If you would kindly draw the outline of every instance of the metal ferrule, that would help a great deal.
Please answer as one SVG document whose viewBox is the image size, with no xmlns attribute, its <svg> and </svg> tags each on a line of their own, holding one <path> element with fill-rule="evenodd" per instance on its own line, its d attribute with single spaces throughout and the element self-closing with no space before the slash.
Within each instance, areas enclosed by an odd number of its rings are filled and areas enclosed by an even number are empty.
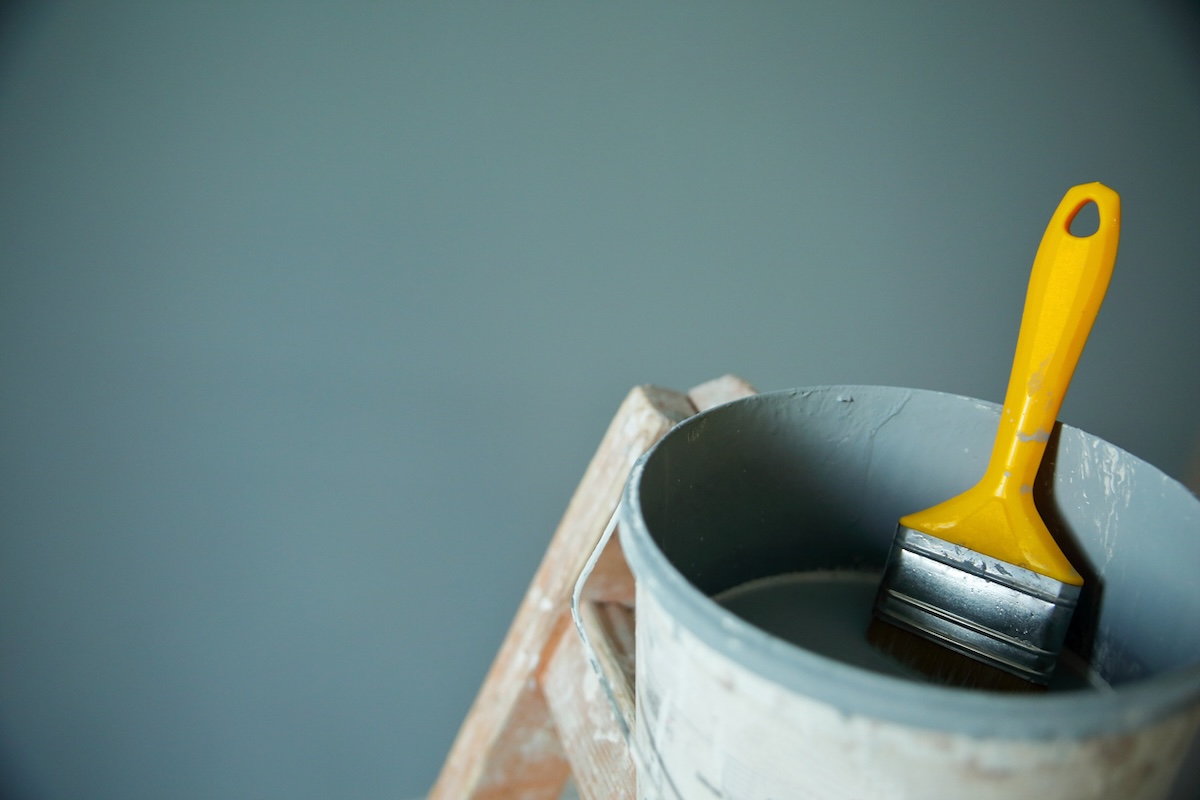
<svg viewBox="0 0 1200 800">
<path fill-rule="evenodd" d="M 892 546 L 876 601 L 876 617 L 1035 683 L 1046 683 L 1054 671 L 1081 588 L 999 560 L 901 525 Z"/>
</svg>

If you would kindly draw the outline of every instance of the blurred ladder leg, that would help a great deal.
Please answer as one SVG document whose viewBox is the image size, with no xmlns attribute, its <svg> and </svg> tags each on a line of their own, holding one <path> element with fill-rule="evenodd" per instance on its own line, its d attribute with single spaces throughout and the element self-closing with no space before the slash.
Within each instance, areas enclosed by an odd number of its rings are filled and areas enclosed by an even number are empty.
<svg viewBox="0 0 1200 800">
<path fill-rule="evenodd" d="M 754 393 L 753 387 L 730 375 L 699 385 L 686 394 L 651 386 L 633 388 L 618 410 L 574 494 L 484 682 L 458 734 L 429 797 L 438 800 L 557 800 L 569 776 L 573 776 L 583 799 L 607 800 L 634 797 L 633 760 L 615 711 L 585 655 L 569 609 L 574 584 L 599 541 L 635 460 L 676 424 L 699 410 Z M 614 535 L 593 570 L 581 612 L 590 631 L 596 630 L 594 646 L 612 681 L 616 700 L 633 716 L 633 581 Z"/>
</svg>

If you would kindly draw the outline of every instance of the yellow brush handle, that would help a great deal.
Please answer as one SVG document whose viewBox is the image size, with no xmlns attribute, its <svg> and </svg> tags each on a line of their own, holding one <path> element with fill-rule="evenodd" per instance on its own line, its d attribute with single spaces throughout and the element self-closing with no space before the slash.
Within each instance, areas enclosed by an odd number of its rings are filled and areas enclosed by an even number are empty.
<svg viewBox="0 0 1200 800">
<path fill-rule="evenodd" d="M 1083 581 L 1050 535 L 1033 504 L 1032 487 L 1062 401 L 1106 291 L 1116 257 L 1120 223 L 1120 200 L 1116 192 L 1098 182 L 1070 188 L 1055 212 L 1047 228 L 1034 261 L 1014 361 L 993 452 L 983 478 L 972 489 L 933 508 L 902 518 L 904 525 L 1076 586 Z M 1097 204 L 1100 220 L 1098 231 L 1087 237 L 1074 237 L 1068 228 L 1076 215 L 1089 201 Z"/>
</svg>

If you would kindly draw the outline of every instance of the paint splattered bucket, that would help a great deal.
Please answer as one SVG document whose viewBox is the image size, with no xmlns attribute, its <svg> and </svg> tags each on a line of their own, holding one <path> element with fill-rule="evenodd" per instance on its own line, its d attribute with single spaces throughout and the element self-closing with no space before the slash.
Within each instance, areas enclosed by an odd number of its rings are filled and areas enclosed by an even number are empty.
<svg viewBox="0 0 1200 800">
<path fill-rule="evenodd" d="M 869 603 L 900 515 L 959 493 L 981 475 L 998 424 L 998 408 L 990 403 L 932 392 L 884 387 L 828 387 L 758 395 L 712 409 L 679 425 L 638 462 L 630 477 L 619 517 L 621 545 L 637 581 L 636 753 L 639 798 L 754 800 L 868 798 L 1109 798 L 1116 800 L 1193 796 L 1172 788 L 1200 719 L 1200 501 L 1156 468 L 1069 425 L 1057 428 L 1035 490 L 1040 513 L 1088 580 L 1067 644 L 1079 657 L 1079 680 L 1042 695 L 1009 695 L 945 688 L 885 673 L 842 647 L 861 640 L 869 620 Z M 783 597 L 756 625 L 744 600 Z M 813 576 L 832 583 L 815 594 L 794 591 Z M 796 638 L 785 632 L 791 623 L 818 629 Z M 826 647 L 820 630 L 844 641 Z M 792 644 L 807 635 L 815 636 L 813 647 Z"/>
</svg>

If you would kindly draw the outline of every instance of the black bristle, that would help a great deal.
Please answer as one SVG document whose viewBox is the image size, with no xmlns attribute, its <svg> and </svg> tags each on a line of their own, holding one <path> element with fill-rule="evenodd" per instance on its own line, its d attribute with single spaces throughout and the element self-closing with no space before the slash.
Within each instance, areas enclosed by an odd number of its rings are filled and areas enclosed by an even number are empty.
<svg viewBox="0 0 1200 800">
<path fill-rule="evenodd" d="M 1033 693 L 1046 691 L 1046 687 L 964 655 L 918 635 L 873 617 L 866 638 L 875 648 L 939 684 L 989 691 Z"/>
</svg>

